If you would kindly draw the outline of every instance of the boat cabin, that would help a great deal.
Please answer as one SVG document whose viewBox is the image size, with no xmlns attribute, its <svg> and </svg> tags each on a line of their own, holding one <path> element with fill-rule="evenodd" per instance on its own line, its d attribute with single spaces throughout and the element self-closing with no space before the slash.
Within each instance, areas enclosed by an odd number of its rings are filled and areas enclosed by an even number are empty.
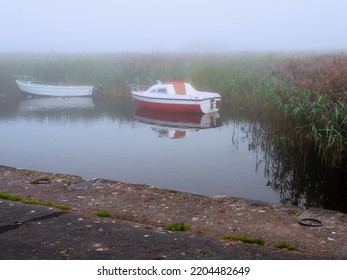
<svg viewBox="0 0 347 280">
<path fill-rule="evenodd" d="M 169 82 L 163 83 L 159 82 L 159 83 L 151 87 L 147 90 L 148 93 L 167 94 L 188 95 L 186 94 L 192 95 L 193 93 L 197 91 L 188 83 L 183 82 L 185 81 L 177 81 L 173 82 Z"/>
</svg>

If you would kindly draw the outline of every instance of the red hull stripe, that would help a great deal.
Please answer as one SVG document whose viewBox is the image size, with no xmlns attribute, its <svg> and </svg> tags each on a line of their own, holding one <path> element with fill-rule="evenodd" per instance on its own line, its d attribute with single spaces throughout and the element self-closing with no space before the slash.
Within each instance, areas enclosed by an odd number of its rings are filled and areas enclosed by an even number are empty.
<svg viewBox="0 0 347 280">
<path fill-rule="evenodd" d="M 162 103 L 148 102 L 136 99 L 134 99 L 135 102 L 138 107 L 146 108 L 148 109 L 160 111 L 181 112 L 196 112 L 200 113 L 202 112 L 199 104 L 172 104 Z"/>
<path fill-rule="evenodd" d="M 211 97 L 195 99 L 180 98 L 174 97 L 176 98 L 166 98 L 168 97 L 163 98 L 159 97 L 151 98 L 141 95 L 133 94 L 134 99 L 143 99 L 150 100 L 163 101 L 167 102 L 168 101 L 180 101 L 187 102 L 195 101 L 199 102 L 207 100 L 216 99 L 221 99 L 219 98 L 211 98 Z M 146 101 L 147 102 L 155 103 L 156 102 Z M 189 103 L 188 105 L 190 105 Z"/>
</svg>

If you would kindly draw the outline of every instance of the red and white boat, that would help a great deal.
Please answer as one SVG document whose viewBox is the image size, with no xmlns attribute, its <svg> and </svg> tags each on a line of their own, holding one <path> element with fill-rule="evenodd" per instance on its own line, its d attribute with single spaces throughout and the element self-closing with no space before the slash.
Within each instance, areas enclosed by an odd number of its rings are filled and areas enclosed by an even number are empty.
<svg viewBox="0 0 347 280">
<path fill-rule="evenodd" d="M 161 83 L 159 80 L 157 84 L 152 86 L 146 90 L 142 90 L 140 85 L 130 85 L 133 91 L 131 91 L 134 103 L 139 107 L 153 110 L 171 112 L 200 113 L 214 113 L 218 111 L 221 105 L 221 97 L 218 93 L 197 91 L 192 86 L 192 85 L 183 81 L 169 82 Z"/>
</svg>

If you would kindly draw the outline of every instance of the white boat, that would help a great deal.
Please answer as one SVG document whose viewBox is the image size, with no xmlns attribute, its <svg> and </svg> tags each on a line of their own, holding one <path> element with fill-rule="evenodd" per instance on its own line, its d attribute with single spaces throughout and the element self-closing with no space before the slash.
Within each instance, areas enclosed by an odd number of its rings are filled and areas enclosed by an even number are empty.
<svg viewBox="0 0 347 280">
<path fill-rule="evenodd" d="M 142 90 L 140 85 L 130 85 L 132 90 L 131 92 L 135 104 L 139 107 L 160 111 L 173 112 L 198 113 L 214 113 L 218 111 L 221 105 L 221 97 L 218 93 L 198 91 L 192 87 L 192 85 L 183 81 L 161 83 L 159 80 L 157 84 L 152 86 L 146 90 Z"/>
<path fill-rule="evenodd" d="M 18 86 L 23 92 L 34 95 L 41 96 L 69 97 L 91 96 L 93 92 L 93 86 L 89 85 L 72 84 L 56 83 L 43 83 L 34 81 L 31 76 L 16 75 L 16 82 Z"/>
</svg>

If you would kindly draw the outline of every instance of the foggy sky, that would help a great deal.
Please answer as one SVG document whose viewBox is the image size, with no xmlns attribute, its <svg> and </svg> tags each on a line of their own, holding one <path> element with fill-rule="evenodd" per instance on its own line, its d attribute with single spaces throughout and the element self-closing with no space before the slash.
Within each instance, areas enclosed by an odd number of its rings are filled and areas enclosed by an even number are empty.
<svg viewBox="0 0 347 280">
<path fill-rule="evenodd" d="M 0 52 L 114 52 L 123 51 L 127 52 L 160 51 L 250 51 L 347 50 L 347 1 L 343 0 L 225 0 L 120 0 L 29 0 L 2 0 L 0 4 Z"/>
</svg>

